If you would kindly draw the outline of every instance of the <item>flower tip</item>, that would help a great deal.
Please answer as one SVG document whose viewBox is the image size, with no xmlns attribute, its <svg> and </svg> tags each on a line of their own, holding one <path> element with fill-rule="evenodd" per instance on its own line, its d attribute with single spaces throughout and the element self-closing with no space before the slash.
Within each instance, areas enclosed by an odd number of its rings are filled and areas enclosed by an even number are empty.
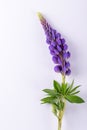
<svg viewBox="0 0 87 130">
<path fill-rule="evenodd" d="M 44 18 L 43 17 L 41 13 L 39 12 L 37 12 L 37 14 L 40 20 Z"/>
</svg>

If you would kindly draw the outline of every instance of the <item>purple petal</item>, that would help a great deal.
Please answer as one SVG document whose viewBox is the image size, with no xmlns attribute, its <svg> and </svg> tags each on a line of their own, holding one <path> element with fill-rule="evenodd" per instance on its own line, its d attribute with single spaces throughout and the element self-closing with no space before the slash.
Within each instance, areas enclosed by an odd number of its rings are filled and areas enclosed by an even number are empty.
<svg viewBox="0 0 87 130">
<path fill-rule="evenodd" d="M 53 56 L 52 59 L 55 64 L 58 64 L 58 58 L 55 56 Z"/>
<path fill-rule="evenodd" d="M 50 51 L 54 51 L 54 46 L 52 45 L 50 45 L 49 48 Z"/>
<path fill-rule="evenodd" d="M 46 39 L 46 42 L 49 44 L 51 44 L 51 41 L 48 39 Z"/>
<path fill-rule="evenodd" d="M 56 37 L 56 30 L 52 30 L 52 38 L 55 39 Z"/>
<path fill-rule="evenodd" d="M 61 38 L 61 34 L 59 33 L 57 33 L 56 36 L 56 38 L 60 39 Z"/>
<path fill-rule="evenodd" d="M 65 42 L 65 39 L 63 37 L 61 40 L 62 44 L 66 43 Z"/>
<path fill-rule="evenodd" d="M 49 32 L 51 33 L 52 32 L 52 28 L 50 26 L 49 28 Z"/>
<path fill-rule="evenodd" d="M 58 65 L 54 67 L 54 71 L 57 72 L 62 72 L 62 66 L 58 66 Z"/>
<path fill-rule="evenodd" d="M 67 53 L 65 51 L 63 54 L 63 58 L 66 59 L 67 57 Z"/>
<path fill-rule="evenodd" d="M 58 55 L 59 53 L 57 49 L 54 49 L 55 54 Z"/>
<path fill-rule="evenodd" d="M 62 65 L 62 61 L 60 57 L 58 57 L 58 62 L 61 66 Z"/>
<path fill-rule="evenodd" d="M 48 38 L 49 34 L 49 30 L 46 30 L 45 28 L 45 33 L 47 36 Z"/>
<path fill-rule="evenodd" d="M 52 45 L 55 47 L 56 46 L 56 42 L 54 41 L 52 41 L 51 44 Z"/>
<path fill-rule="evenodd" d="M 50 54 L 54 56 L 57 56 L 55 52 L 54 51 L 50 51 Z"/>
<path fill-rule="evenodd" d="M 69 62 L 65 62 L 65 67 L 68 68 L 70 67 L 70 63 Z"/>
<path fill-rule="evenodd" d="M 57 48 L 60 53 L 62 50 L 60 46 L 58 45 L 57 44 Z"/>
<path fill-rule="evenodd" d="M 59 46 L 60 44 L 61 46 L 61 40 L 57 38 L 56 40 Z"/>
<path fill-rule="evenodd" d="M 71 55 L 69 51 L 67 53 L 67 58 L 70 58 Z"/>
<path fill-rule="evenodd" d="M 66 67 L 64 65 L 62 72 L 65 73 L 66 71 Z"/>
<path fill-rule="evenodd" d="M 64 51 L 68 49 L 68 48 L 67 44 L 64 44 L 63 47 Z"/>
<path fill-rule="evenodd" d="M 71 70 L 69 69 L 68 69 L 65 74 L 69 76 L 71 74 Z"/>
<path fill-rule="evenodd" d="M 65 59 L 70 57 L 70 52 L 64 52 L 63 55 L 64 60 Z"/>
</svg>

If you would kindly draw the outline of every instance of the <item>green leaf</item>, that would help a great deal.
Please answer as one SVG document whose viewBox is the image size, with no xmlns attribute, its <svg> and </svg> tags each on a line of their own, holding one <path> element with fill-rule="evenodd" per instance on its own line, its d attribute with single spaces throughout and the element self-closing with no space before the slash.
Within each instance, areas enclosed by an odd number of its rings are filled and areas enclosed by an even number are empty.
<svg viewBox="0 0 87 130">
<path fill-rule="evenodd" d="M 62 83 L 62 94 L 64 95 L 66 93 L 67 85 L 69 84 L 65 83 L 66 84 Z"/>
<path fill-rule="evenodd" d="M 71 90 L 74 84 L 74 79 L 71 84 L 66 90 L 66 94 L 68 94 Z"/>
<path fill-rule="evenodd" d="M 64 106 L 64 102 L 60 101 L 59 103 L 58 101 L 57 108 L 59 110 L 63 110 Z"/>
<path fill-rule="evenodd" d="M 80 92 L 81 91 L 77 91 L 72 93 L 69 95 L 74 95 Z"/>
<path fill-rule="evenodd" d="M 57 109 L 56 105 L 52 104 L 52 112 L 53 112 L 56 117 L 57 115 Z"/>
<path fill-rule="evenodd" d="M 79 85 L 75 87 L 70 91 L 70 93 L 75 92 L 76 89 L 80 87 L 80 85 Z"/>
<path fill-rule="evenodd" d="M 84 103 L 84 100 L 80 97 L 79 96 L 67 95 L 66 97 L 65 95 L 66 100 L 67 100 L 72 103 Z"/>
<path fill-rule="evenodd" d="M 55 103 L 55 98 L 53 97 L 48 97 L 41 99 L 42 104 L 46 103 L 53 104 Z"/>
<path fill-rule="evenodd" d="M 43 91 L 47 93 L 52 96 L 56 96 L 57 94 L 58 93 L 54 90 L 50 89 L 44 89 Z"/>
<path fill-rule="evenodd" d="M 59 83 L 55 80 L 53 81 L 54 89 L 58 91 L 56 92 L 60 92 L 61 91 L 61 87 Z"/>
</svg>

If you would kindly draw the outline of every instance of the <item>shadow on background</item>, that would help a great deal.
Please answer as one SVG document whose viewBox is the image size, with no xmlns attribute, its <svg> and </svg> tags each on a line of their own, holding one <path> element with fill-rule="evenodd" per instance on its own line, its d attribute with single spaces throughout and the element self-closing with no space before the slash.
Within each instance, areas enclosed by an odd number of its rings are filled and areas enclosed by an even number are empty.
<svg viewBox="0 0 87 130">
<path fill-rule="evenodd" d="M 66 128 L 68 130 L 82 130 L 86 128 L 87 126 L 87 122 L 86 124 L 87 120 L 87 103 L 83 103 L 85 104 L 74 104 L 76 105 L 72 104 L 67 104 L 66 113 L 65 111 Z"/>
</svg>

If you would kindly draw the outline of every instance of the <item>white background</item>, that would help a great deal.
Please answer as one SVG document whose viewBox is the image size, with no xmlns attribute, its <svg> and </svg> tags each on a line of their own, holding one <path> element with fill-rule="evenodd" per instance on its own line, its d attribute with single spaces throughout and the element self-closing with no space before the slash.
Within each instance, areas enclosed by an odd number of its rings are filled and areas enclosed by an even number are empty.
<svg viewBox="0 0 87 130">
<path fill-rule="evenodd" d="M 0 130 L 57 130 L 57 120 L 55 116 L 51 112 L 51 107 L 48 105 L 40 105 L 40 99 L 45 95 L 41 90 L 45 88 L 52 88 L 52 83 L 54 79 L 61 81 L 60 75 L 56 74 L 53 69 L 54 65 L 51 59 L 51 55 L 49 53 L 48 47 L 45 41 L 45 36 L 36 13 L 39 11 L 42 12 L 52 26 L 58 30 L 66 40 L 72 55 L 71 59 L 71 63 L 72 75 L 69 77 L 67 77 L 67 81 L 71 82 L 75 78 L 75 84 L 80 84 L 82 85 L 80 89 L 81 91 L 80 95 L 87 101 L 87 1 L 85 0 L 26 0 L 0 0 Z M 67 103 L 65 114 L 63 119 L 63 123 L 62 130 L 82 130 L 87 128 L 87 104 L 83 104 L 79 105 Z"/>
</svg>

